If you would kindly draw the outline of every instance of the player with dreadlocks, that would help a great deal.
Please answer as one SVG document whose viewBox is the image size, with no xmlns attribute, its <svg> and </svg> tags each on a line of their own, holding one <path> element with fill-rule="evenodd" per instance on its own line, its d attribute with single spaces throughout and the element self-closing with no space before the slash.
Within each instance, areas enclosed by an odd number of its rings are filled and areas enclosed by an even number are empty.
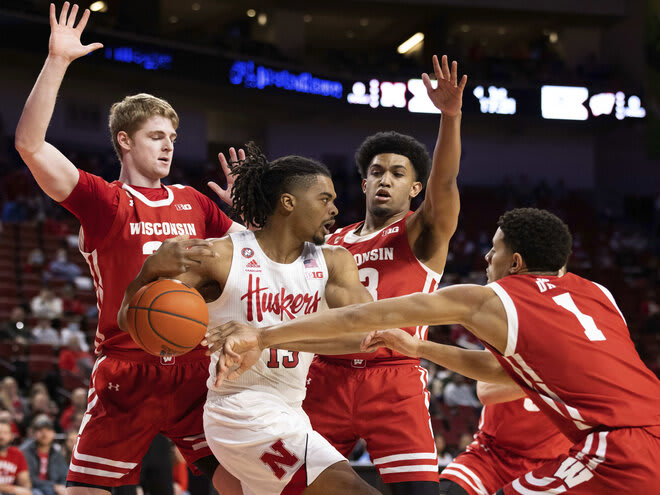
<svg viewBox="0 0 660 495">
<path fill-rule="evenodd" d="M 289 156 L 269 162 L 256 145 L 247 143 L 245 160 L 237 163 L 232 170 L 233 179 L 232 200 L 234 210 L 247 224 L 260 228 L 212 241 L 169 240 L 146 261 L 139 275 L 127 289 L 119 322 L 124 327 L 127 304 L 139 288 L 160 277 L 174 277 L 200 290 L 209 304 L 210 328 L 232 320 L 259 326 L 268 326 L 325 308 L 372 300 L 359 280 L 357 267 L 351 254 L 342 247 L 321 246 L 338 212 L 334 204 L 336 195 L 329 171 L 324 165 L 308 158 Z M 235 381 L 223 381 L 217 372 L 218 354 L 212 356 L 204 416 L 204 426 L 207 442 L 222 465 L 241 482 L 244 493 L 274 494 L 377 493 L 352 470 L 344 457 L 313 429 L 301 406 L 305 393 L 306 376 L 313 354 L 306 352 L 343 353 L 356 350 L 343 344 L 328 340 L 307 349 L 304 343 L 296 343 L 295 350 L 265 349 L 259 356 L 256 365 Z"/>
</svg>

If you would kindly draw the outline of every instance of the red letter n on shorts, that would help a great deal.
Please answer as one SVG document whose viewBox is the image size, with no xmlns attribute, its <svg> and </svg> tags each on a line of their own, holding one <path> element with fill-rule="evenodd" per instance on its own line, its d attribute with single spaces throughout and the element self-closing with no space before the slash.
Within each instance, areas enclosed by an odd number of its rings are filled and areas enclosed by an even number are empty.
<svg viewBox="0 0 660 495">
<path fill-rule="evenodd" d="M 286 473 L 282 466 L 291 467 L 297 463 L 299 459 L 285 448 L 281 439 L 270 446 L 270 447 L 275 453 L 267 451 L 262 454 L 260 458 L 262 462 L 268 465 L 278 479 L 281 479 Z"/>
</svg>

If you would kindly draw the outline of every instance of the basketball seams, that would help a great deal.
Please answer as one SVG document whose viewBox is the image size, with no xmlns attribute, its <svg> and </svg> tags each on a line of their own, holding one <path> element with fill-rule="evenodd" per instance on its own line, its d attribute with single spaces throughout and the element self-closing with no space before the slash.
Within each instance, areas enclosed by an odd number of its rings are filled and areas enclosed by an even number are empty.
<svg viewBox="0 0 660 495">
<path fill-rule="evenodd" d="M 133 308 L 134 310 L 134 332 L 136 336 L 140 342 L 142 348 L 146 348 L 143 340 L 139 333 L 137 322 L 138 313 L 137 308 L 140 306 L 129 306 L 129 310 Z M 156 282 L 156 280 L 145 287 L 136 304 L 139 305 L 142 299 L 149 290 Z"/>
<path fill-rule="evenodd" d="M 136 339 L 142 348 L 152 354 L 151 343 L 160 347 L 165 345 L 177 348 L 184 354 L 198 345 L 187 346 L 174 342 L 155 329 L 161 323 L 152 322 L 152 316 L 162 315 L 161 318 L 170 318 L 183 319 L 181 323 L 185 325 L 185 321 L 201 326 L 200 328 L 205 330 L 208 324 L 191 317 L 175 313 L 176 309 L 170 310 L 153 308 L 162 295 L 182 293 L 195 295 L 206 307 L 206 302 L 196 289 L 178 281 L 162 279 L 152 282 L 143 288 L 142 292 L 135 303 L 129 306 L 129 311 L 135 311 L 132 320 L 134 324 Z M 148 339 L 150 346 L 146 345 L 144 338 L 138 330 L 138 321 L 143 325 L 148 324 L 153 336 Z M 144 299 L 150 300 L 148 307 L 141 304 Z M 150 297 L 153 286 L 157 292 L 152 298 Z M 156 342 L 151 342 L 154 338 L 162 341 L 160 345 Z M 195 306 L 194 300 L 190 300 L 191 305 Z M 160 293 L 163 287 L 168 289 Z M 176 320 L 172 320 L 175 326 Z M 176 350 L 175 355 L 180 353 Z"/>
</svg>

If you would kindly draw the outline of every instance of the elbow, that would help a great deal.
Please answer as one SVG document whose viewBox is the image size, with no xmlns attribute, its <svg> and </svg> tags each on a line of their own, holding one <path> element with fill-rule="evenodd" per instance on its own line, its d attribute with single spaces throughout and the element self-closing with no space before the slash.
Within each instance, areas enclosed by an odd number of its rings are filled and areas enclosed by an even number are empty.
<svg viewBox="0 0 660 495">
<path fill-rule="evenodd" d="M 23 132 L 18 131 L 17 129 L 14 141 L 14 146 L 17 151 L 21 157 L 25 157 L 33 154 L 36 152 L 37 148 L 36 144 L 30 140 L 28 136 Z"/>
</svg>

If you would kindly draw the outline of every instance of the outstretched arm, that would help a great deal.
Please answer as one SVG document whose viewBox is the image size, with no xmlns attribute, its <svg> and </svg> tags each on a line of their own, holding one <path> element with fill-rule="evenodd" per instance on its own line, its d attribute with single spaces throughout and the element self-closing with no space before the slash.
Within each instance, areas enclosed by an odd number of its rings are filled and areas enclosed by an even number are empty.
<svg viewBox="0 0 660 495">
<path fill-rule="evenodd" d="M 487 405 L 513 401 L 527 396 L 520 387 L 515 382 L 510 384 L 488 383 L 480 380 L 477 384 L 477 395 L 482 404 Z"/>
<path fill-rule="evenodd" d="M 457 73 L 457 62 L 453 61 L 450 68 L 447 57 L 443 54 L 441 64 L 437 56 L 433 57 L 434 72 L 437 80 L 435 89 L 427 73 L 421 75 L 430 99 L 442 113 L 438 135 L 424 201 L 408 221 L 409 239 L 417 257 L 435 271 L 441 272 L 444 268 L 449 242 L 457 226 L 460 203 L 457 182 L 461 153 L 460 127 L 461 121 L 462 96 L 467 80 L 466 74 L 459 81 Z"/>
<path fill-rule="evenodd" d="M 490 288 L 476 285 L 453 285 L 430 294 L 420 293 L 368 303 L 357 304 L 304 316 L 276 326 L 257 329 L 232 321 L 214 329 L 213 339 L 209 341 L 214 350 L 232 336 L 231 347 L 224 346 L 224 352 L 233 357 L 255 347 L 262 348 L 278 347 L 283 343 L 304 340 L 327 340 L 382 329 L 424 325 L 459 323 L 479 338 L 503 353 L 506 347 L 508 330 L 506 313 L 500 300 Z"/>
<path fill-rule="evenodd" d="M 69 3 L 65 1 L 58 21 L 54 4 L 50 4 L 50 21 L 51 33 L 49 43 L 49 53 L 42 70 L 27 100 L 17 127 L 15 137 L 16 148 L 42 190 L 54 200 L 60 202 L 67 198 L 78 182 L 78 170 L 60 151 L 45 141 L 47 128 L 51 119 L 59 89 L 66 71 L 71 62 L 101 47 L 100 42 L 82 46 L 80 39 L 91 13 L 86 9 L 76 25 L 78 6 L 74 5 L 69 15 Z"/>
<path fill-rule="evenodd" d="M 418 339 L 399 329 L 391 329 L 371 332 L 365 339 L 362 345 L 362 351 L 374 351 L 381 347 L 386 347 L 406 355 L 426 359 L 458 373 L 472 379 L 497 383 L 510 386 L 515 384 L 498 362 L 497 358 L 488 350 L 469 350 L 454 346 L 445 345 Z"/>
</svg>

